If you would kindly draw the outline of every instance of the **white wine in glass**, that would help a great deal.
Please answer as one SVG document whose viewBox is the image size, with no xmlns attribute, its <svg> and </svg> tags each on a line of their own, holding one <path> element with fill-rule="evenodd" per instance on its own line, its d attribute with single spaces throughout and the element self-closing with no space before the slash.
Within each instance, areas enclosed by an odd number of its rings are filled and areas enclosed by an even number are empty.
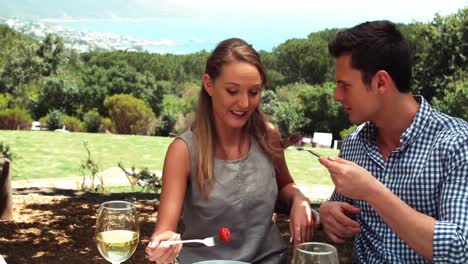
<svg viewBox="0 0 468 264">
<path fill-rule="evenodd" d="M 306 243 L 302 243 L 297 245 L 294 250 L 292 264 L 339 264 L 338 257 L 337 249 L 333 246 L 329 244 L 316 242 L 308 242 Z"/>
<path fill-rule="evenodd" d="M 124 201 L 109 201 L 101 204 L 99 208 L 96 225 L 96 240 L 98 249 L 101 255 L 108 261 L 114 264 L 118 264 L 125 261 L 130 258 L 135 251 L 137 247 L 139 239 L 139 230 L 138 217 L 136 209 L 132 203 Z"/>
</svg>

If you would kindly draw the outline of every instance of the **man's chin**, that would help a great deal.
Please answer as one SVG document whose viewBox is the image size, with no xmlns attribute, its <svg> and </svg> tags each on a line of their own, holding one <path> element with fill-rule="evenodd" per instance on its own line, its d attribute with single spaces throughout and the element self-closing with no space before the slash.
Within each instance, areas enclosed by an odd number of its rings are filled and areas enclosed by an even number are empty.
<svg viewBox="0 0 468 264">
<path fill-rule="evenodd" d="M 365 120 L 362 120 L 358 118 L 354 117 L 348 116 L 348 120 L 353 124 L 357 125 L 361 124 L 365 122 Z"/>
</svg>

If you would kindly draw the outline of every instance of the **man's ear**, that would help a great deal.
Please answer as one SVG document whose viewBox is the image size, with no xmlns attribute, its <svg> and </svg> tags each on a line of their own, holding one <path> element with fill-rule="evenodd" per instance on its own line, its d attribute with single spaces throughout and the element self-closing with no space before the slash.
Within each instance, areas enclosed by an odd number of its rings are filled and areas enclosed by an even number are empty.
<svg viewBox="0 0 468 264">
<path fill-rule="evenodd" d="M 211 96 L 212 96 L 213 92 L 213 83 L 210 76 L 208 74 L 204 74 L 202 80 L 203 86 L 206 92 Z"/>
<path fill-rule="evenodd" d="M 379 70 L 374 76 L 373 80 L 374 84 L 378 93 L 383 93 L 387 92 L 387 91 L 393 83 L 393 81 L 391 77 L 386 70 Z"/>
</svg>

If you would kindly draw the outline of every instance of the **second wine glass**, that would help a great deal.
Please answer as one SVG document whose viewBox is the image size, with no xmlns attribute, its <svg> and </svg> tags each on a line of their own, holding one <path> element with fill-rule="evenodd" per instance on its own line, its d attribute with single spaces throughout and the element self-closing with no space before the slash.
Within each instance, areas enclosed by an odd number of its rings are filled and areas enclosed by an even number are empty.
<svg viewBox="0 0 468 264">
<path fill-rule="evenodd" d="M 339 263 L 338 259 L 338 255 L 337 251 L 335 247 L 329 244 L 316 242 L 309 242 L 305 243 L 299 244 L 294 249 L 292 264 L 337 264 Z"/>
<path fill-rule="evenodd" d="M 130 258 L 135 251 L 137 247 L 139 239 L 139 231 L 138 216 L 136 208 L 132 203 L 124 201 L 109 201 L 101 204 L 99 208 L 96 225 L 96 240 L 98 249 L 102 256 L 108 261 L 114 264 L 118 264 Z"/>
</svg>

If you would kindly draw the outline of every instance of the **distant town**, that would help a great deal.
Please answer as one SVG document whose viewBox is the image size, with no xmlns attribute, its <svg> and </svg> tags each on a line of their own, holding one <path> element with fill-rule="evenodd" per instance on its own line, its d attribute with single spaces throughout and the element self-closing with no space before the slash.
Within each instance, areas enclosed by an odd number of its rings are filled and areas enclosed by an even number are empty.
<svg viewBox="0 0 468 264">
<path fill-rule="evenodd" d="M 51 23 L 46 23 L 38 21 L 25 20 L 17 18 L 4 17 L 0 17 L 0 24 L 6 24 L 11 28 L 19 32 L 27 35 L 37 40 L 41 40 L 49 33 L 55 34 L 62 37 L 67 48 L 75 49 L 79 52 L 83 52 L 100 50 L 107 51 L 118 50 L 141 51 L 147 51 L 147 47 L 154 46 L 161 46 L 175 44 L 170 40 L 137 40 L 127 36 L 111 33 L 102 33 L 76 30 Z"/>
</svg>

